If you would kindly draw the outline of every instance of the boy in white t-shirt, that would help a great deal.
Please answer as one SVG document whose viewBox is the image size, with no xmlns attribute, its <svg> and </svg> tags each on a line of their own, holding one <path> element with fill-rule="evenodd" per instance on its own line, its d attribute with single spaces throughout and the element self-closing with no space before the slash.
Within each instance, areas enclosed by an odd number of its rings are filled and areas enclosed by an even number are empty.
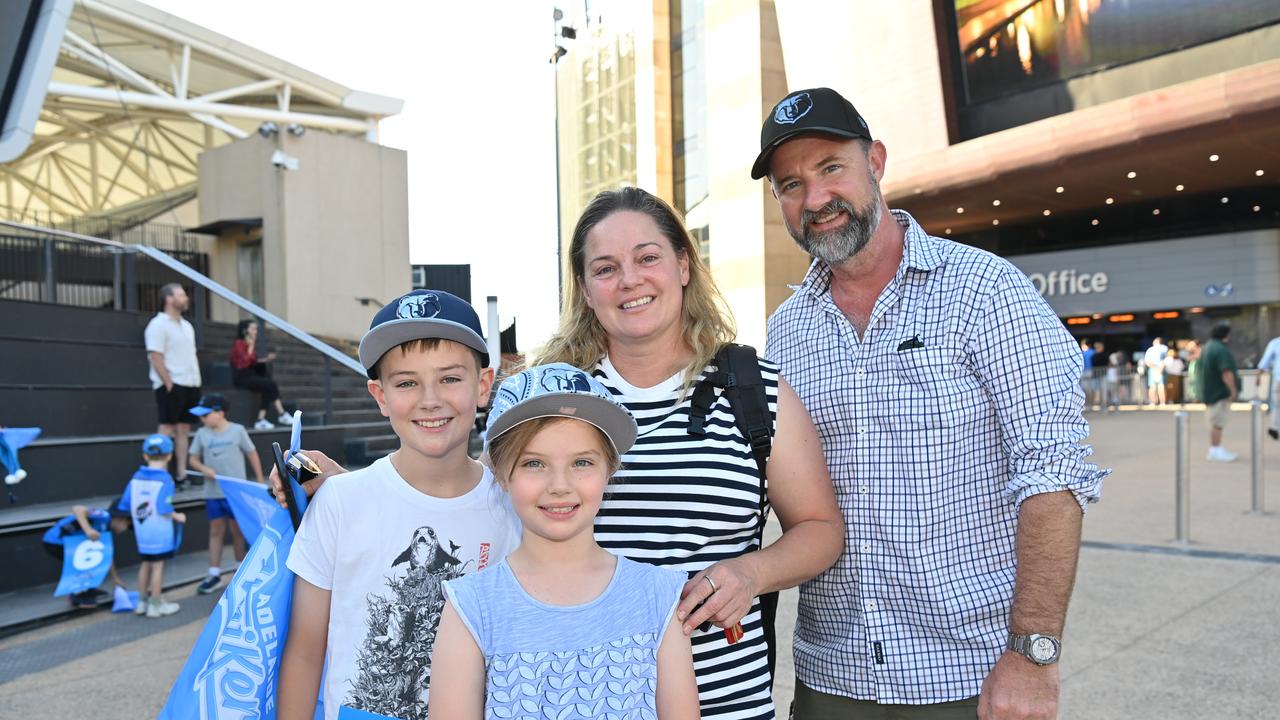
<svg viewBox="0 0 1280 720">
<path fill-rule="evenodd" d="M 370 377 L 367 387 L 400 440 L 400 449 L 365 469 L 332 477 L 320 488 L 304 516 L 286 565 L 296 574 L 291 625 L 280 672 L 278 715 L 282 720 L 312 718 L 323 669 L 325 720 L 350 717 L 426 718 L 431 654 L 444 601 L 443 582 L 494 564 L 517 546 L 522 531 L 507 499 L 489 471 L 467 454 L 477 406 L 485 405 L 495 374 L 483 365 L 487 350 L 477 315 L 468 303 L 446 292 L 418 290 L 398 298 L 379 311 L 360 344 L 359 356 Z"/>
</svg>

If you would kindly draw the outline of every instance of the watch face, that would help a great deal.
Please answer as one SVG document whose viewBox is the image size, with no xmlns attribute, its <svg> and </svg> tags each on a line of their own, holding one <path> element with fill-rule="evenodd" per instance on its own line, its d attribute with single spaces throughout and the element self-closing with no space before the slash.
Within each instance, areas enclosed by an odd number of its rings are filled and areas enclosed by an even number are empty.
<svg viewBox="0 0 1280 720">
<path fill-rule="evenodd" d="M 1031 643 L 1030 652 L 1032 658 L 1039 662 L 1047 662 L 1052 660 L 1056 653 L 1055 643 L 1052 639 L 1045 637 L 1038 637 Z"/>
</svg>

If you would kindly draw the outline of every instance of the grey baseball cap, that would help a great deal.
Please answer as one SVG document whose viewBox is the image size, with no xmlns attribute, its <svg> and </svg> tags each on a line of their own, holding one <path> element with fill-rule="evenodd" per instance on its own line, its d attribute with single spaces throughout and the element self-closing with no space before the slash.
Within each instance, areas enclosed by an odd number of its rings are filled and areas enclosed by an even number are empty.
<svg viewBox="0 0 1280 720">
<path fill-rule="evenodd" d="M 548 417 L 564 417 L 582 420 L 598 428 L 609 438 L 619 455 L 629 451 L 637 437 L 637 424 L 629 411 L 614 399 L 610 391 L 587 373 L 566 363 L 553 363 L 529 368 L 505 379 L 497 390 L 488 414 L 486 432 L 486 444 L 524 421 Z"/>
<path fill-rule="evenodd" d="M 423 289 L 412 291 L 393 300 L 377 312 L 360 343 L 358 354 L 361 363 L 373 380 L 373 368 L 387 351 L 411 340 L 438 338 L 458 342 L 487 357 L 488 348 L 482 333 L 478 315 L 469 303 L 447 292 Z"/>
</svg>

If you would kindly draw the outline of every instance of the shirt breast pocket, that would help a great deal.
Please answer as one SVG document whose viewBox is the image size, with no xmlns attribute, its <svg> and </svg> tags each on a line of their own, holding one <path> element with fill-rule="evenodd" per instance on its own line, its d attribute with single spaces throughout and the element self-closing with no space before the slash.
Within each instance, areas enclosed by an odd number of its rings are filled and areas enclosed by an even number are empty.
<svg viewBox="0 0 1280 720">
<path fill-rule="evenodd" d="M 930 429 L 955 428 L 973 411 L 981 401 L 981 393 L 962 349 L 948 346 L 933 346 L 899 351 L 896 355 L 899 390 L 898 395 L 903 404 L 897 414 L 905 428 Z"/>
</svg>

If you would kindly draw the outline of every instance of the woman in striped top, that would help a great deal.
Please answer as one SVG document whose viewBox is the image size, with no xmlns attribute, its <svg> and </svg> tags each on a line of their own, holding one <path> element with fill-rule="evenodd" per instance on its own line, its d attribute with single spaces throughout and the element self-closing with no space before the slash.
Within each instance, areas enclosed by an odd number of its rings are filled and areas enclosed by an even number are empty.
<svg viewBox="0 0 1280 720">
<path fill-rule="evenodd" d="M 805 582 L 830 566 L 842 550 L 844 530 L 815 428 L 802 404 L 771 362 L 759 361 L 772 415 L 773 446 L 763 484 L 750 447 L 738 429 L 729 401 L 718 393 L 706 417 L 706 436 L 689 435 L 690 390 L 711 370 L 717 349 L 734 338 L 734 324 L 688 232 L 668 204 L 641 189 L 627 188 L 598 194 L 579 219 L 570 248 L 572 270 L 559 330 L 540 354 L 537 363 L 566 362 L 592 372 L 635 416 L 641 431 L 634 447 L 622 457 L 622 468 L 595 521 L 599 545 L 634 560 L 686 571 L 690 576 L 677 612 L 691 638 L 703 718 L 773 718 L 771 680 L 758 596 Z M 783 529 L 782 538 L 762 551 L 757 542 L 762 487 L 767 487 L 766 507 L 776 510 Z M 735 643 L 729 637 L 740 623 L 742 635 Z"/>
</svg>

